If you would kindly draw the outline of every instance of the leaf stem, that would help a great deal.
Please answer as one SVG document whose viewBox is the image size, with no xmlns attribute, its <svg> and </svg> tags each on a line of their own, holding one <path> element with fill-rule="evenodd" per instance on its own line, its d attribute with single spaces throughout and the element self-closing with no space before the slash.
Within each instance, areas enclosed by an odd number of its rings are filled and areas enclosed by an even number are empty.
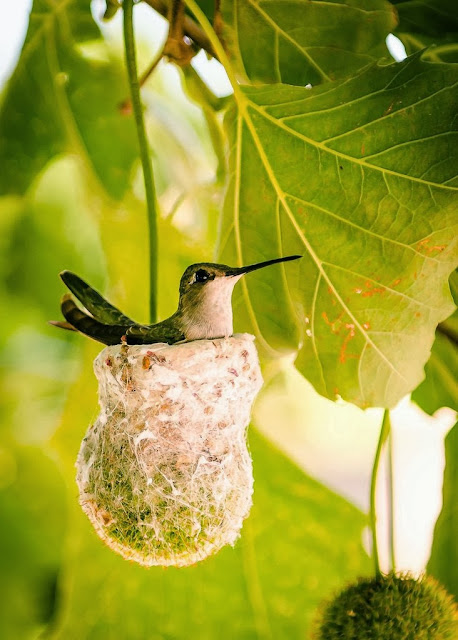
<svg viewBox="0 0 458 640">
<path fill-rule="evenodd" d="M 136 124 L 140 155 L 143 171 L 148 221 L 149 253 L 149 270 L 150 292 L 149 300 L 150 320 L 154 324 L 157 320 L 157 257 L 158 253 L 157 230 L 157 206 L 156 193 L 152 166 L 149 151 L 140 97 L 139 83 L 137 69 L 133 23 L 133 0 L 124 0 L 123 4 L 124 22 L 123 20 L 125 52 L 125 58 L 128 75 L 132 107 Z"/>
<path fill-rule="evenodd" d="M 395 519 L 394 514 L 395 508 L 394 485 L 393 462 L 393 431 L 390 424 L 390 429 L 387 442 L 388 450 L 388 478 L 389 510 L 389 537 L 390 555 L 391 569 L 393 573 L 396 571 L 395 548 Z"/>
<path fill-rule="evenodd" d="M 390 431 L 390 424 L 389 411 L 385 409 L 374 460 L 371 478 L 370 493 L 370 526 L 372 534 L 373 550 L 373 554 L 375 573 L 376 577 L 381 576 L 381 572 L 379 558 L 376 525 L 377 518 L 376 515 L 376 486 L 378 469 L 383 445 Z"/>
<path fill-rule="evenodd" d="M 218 58 L 210 42 L 203 29 L 201 29 L 197 23 L 185 14 L 183 23 L 184 33 L 196 43 L 200 47 L 212 56 Z M 168 18 L 170 8 L 168 2 L 164 0 L 144 0 L 148 5 L 165 18 Z"/>
<path fill-rule="evenodd" d="M 202 30 L 205 34 L 218 59 L 224 67 L 236 96 L 240 94 L 240 89 L 234 71 L 224 48 L 215 31 L 204 13 L 195 0 L 185 0 L 186 5 L 194 15 Z"/>
</svg>

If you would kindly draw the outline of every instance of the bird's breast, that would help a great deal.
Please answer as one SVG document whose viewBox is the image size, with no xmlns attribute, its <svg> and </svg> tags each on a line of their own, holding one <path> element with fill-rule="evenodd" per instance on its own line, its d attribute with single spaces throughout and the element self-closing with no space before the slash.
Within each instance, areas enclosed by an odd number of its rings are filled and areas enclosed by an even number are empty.
<svg viewBox="0 0 458 640">
<path fill-rule="evenodd" d="M 231 336 L 233 332 L 233 322 L 231 302 L 232 287 L 224 283 L 209 283 L 205 291 L 205 295 L 196 300 L 194 304 L 190 304 L 182 309 L 181 318 L 182 328 L 187 340 L 208 339 Z"/>
</svg>

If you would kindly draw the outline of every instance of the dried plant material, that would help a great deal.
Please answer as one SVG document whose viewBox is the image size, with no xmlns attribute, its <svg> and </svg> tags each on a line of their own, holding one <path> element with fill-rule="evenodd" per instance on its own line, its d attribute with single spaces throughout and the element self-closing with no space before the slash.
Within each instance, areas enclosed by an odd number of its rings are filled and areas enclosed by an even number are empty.
<svg viewBox="0 0 458 640">
<path fill-rule="evenodd" d="M 116 345 L 105 348 L 95 360 L 94 367 L 99 384 L 100 415 L 84 437 L 77 461 L 77 481 L 80 491 L 80 502 L 100 537 L 113 549 L 124 557 L 144 565 L 190 565 L 219 550 L 224 544 L 234 544 L 251 506 L 253 482 L 251 459 L 246 444 L 246 430 L 253 401 L 262 384 L 262 380 L 253 335 L 242 334 L 224 339 L 194 341 L 175 345 Z"/>
</svg>

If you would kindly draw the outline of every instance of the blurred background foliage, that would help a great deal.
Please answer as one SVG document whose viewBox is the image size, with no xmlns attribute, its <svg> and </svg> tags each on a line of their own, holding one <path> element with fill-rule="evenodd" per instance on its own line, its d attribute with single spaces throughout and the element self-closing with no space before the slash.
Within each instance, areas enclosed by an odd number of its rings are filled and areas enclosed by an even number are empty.
<svg viewBox="0 0 458 640">
<path fill-rule="evenodd" d="M 35 0 L 28 34 L 15 72 L 2 90 L 0 120 L 0 256 L 1 354 L 0 532 L 1 558 L 0 637 L 7 639 L 47 637 L 64 638 L 304 638 L 319 602 L 344 582 L 371 569 L 362 541 L 368 479 L 381 416 L 376 409 L 365 413 L 352 406 L 334 404 L 318 396 L 287 360 L 265 369 L 266 384 L 255 410 L 251 442 L 255 472 L 254 508 L 238 544 L 188 570 L 143 569 L 126 562 L 101 545 L 78 506 L 73 464 L 84 432 L 97 413 L 96 387 L 91 367 L 100 346 L 49 326 L 46 321 L 59 318 L 58 301 L 64 289 L 57 275 L 64 267 L 80 274 L 132 316 L 147 321 L 147 286 L 141 274 L 147 273 L 147 233 L 142 183 L 132 118 L 119 107 L 128 94 L 123 66 L 119 14 L 110 25 L 96 24 L 105 3 L 80 0 L 52 3 Z M 176 308 L 179 276 L 189 263 L 214 258 L 223 187 L 218 115 L 197 107 L 193 71 L 186 87 L 183 72 L 163 61 L 142 93 L 160 203 L 159 314 L 163 318 Z M 402 554 L 416 536 L 411 522 L 399 530 L 400 564 L 417 571 L 427 563 L 432 529 L 440 504 L 442 438 L 451 424 L 448 418 L 435 426 L 416 424 L 417 442 L 437 453 L 438 462 L 423 473 L 433 490 L 428 511 L 424 494 L 421 508 L 428 522 L 419 560 Z M 165 21 L 143 5 L 136 13 L 140 68 L 147 67 L 165 35 Z M 411 443 L 409 425 L 403 413 L 399 420 L 399 451 L 420 452 Z M 440 525 L 453 546 L 453 524 Z M 409 470 L 404 461 L 397 466 L 408 478 Z M 213 68 L 208 62 L 207 80 L 211 86 Z M 456 588 L 456 574 L 447 581 L 450 589 Z M 417 470 L 412 471 L 410 486 L 418 481 Z"/>
</svg>

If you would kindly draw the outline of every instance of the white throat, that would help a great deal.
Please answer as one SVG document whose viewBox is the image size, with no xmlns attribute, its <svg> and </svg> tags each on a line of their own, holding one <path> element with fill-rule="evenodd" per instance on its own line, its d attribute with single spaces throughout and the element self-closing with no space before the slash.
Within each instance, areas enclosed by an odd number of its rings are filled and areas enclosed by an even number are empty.
<svg viewBox="0 0 458 640">
<path fill-rule="evenodd" d="M 183 331 L 187 340 L 208 339 L 231 336 L 233 332 L 233 318 L 231 301 L 234 285 L 240 279 L 241 275 L 232 277 L 219 277 L 206 284 L 204 294 L 197 304 L 183 310 L 181 319 Z"/>
</svg>

